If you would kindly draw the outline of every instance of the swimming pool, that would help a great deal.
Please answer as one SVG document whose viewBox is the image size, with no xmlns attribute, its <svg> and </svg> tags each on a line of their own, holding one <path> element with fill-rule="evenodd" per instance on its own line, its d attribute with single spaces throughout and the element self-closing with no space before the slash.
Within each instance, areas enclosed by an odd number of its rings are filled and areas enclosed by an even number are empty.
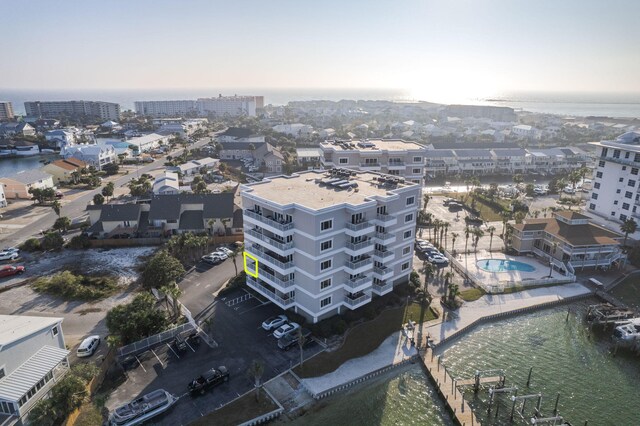
<svg viewBox="0 0 640 426">
<path fill-rule="evenodd" d="M 535 271 L 535 267 L 531 265 L 526 263 L 513 260 L 503 259 L 483 259 L 476 262 L 476 265 L 481 269 L 488 272 L 505 272 L 510 271 L 531 272 Z"/>
</svg>

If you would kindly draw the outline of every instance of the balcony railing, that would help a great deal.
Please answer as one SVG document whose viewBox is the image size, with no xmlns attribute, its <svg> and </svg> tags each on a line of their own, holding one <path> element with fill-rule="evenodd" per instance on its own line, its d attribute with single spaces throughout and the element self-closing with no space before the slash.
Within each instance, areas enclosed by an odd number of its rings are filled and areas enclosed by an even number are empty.
<svg viewBox="0 0 640 426">
<path fill-rule="evenodd" d="M 371 277 L 363 276 L 364 277 L 359 277 L 347 280 L 346 285 L 351 288 L 356 288 L 372 280 L 372 278 Z"/>
<path fill-rule="evenodd" d="M 293 241 L 287 243 L 281 242 L 275 239 L 271 238 L 264 234 L 252 229 L 253 230 L 246 230 L 245 233 L 273 246 L 278 248 L 283 251 L 293 249 L 294 245 Z"/>
<path fill-rule="evenodd" d="M 294 280 L 290 278 L 284 279 L 278 278 L 278 277 L 263 270 L 259 270 L 259 278 L 284 288 L 292 287 L 294 284 Z"/>
<path fill-rule="evenodd" d="M 394 216 L 386 214 L 377 214 L 376 217 L 377 220 L 383 222 L 391 222 L 397 219 L 396 216 Z"/>
<path fill-rule="evenodd" d="M 372 263 L 373 262 L 371 258 L 367 258 L 359 261 L 353 262 L 348 261 L 345 263 L 346 267 L 350 269 L 355 270 L 368 265 Z"/>
<path fill-rule="evenodd" d="M 389 283 L 383 282 L 381 283 L 373 283 L 372 289 L 378 293 L 379 294 L 385 293 L 386 292 L 393 288 L 393 283 L 391 282 Z"/>
<path fill-rule="evenodd" d="M 373 273 L 379 275 L 381 278 L 382 279 L 387 276 L 387 274 L 393 273 L 391 272 L 394 271 L 390 268 L 386 267 L 382 266 L 384 267 L 374 267 L 373 269 Z"/>
<path fill-rule="evenodd" d="M 374 250 L 374 256 L 376 256 L 380 258 L 385 258 L 393 256 L 394 253 L 392 251 L 388 250 Z"/>
<path fill-rule="evenodd" d="M 247 251 L 262 258 L 271 263 L 283 269 L 287 269 L 295 267 L 292 261 L 284 262 L 280 260 L 273 255 L 269 254 L 265 251 L 255 247 L 256 246 L 251 246 L 245 249 Z"/>
<path fill-rule="evenodd" d="M 295 295 L 284 298 L 284 297 L 278 295 L 274 292 L 261 284 L 253 277 L 247 276 L 247 284 L 252 288 L 260 293 L 266 297 L 279 304 L 285 309 L 291 306 L 295 303 Z"/>
<path fill-rule="evenodd" d="M 346 248 L 353 251 L 357 251 L 371 246 L 374 244 L 371 240 L 367 240 L 362 242 L 356 243 L 352 243 L 350 242 L 346 243 Z"/>
<path fill-rule="evenodd" d="M 346 303 L 351 306 L 356 306 L 369 301 L 371 300 L 371 295 L 367 295 L 365 294 L 356 298 L 352 298 L 347 295 L 345 298 Z"/>
<path fill-rule="evenodd" d="M 370 222 L 366 221 L 362 221 L 364 222 L 356 223 L 348 223 L 346 224 L 346 228 L 352 231 L 360 231 L 372 226 L 373 226 Z"/>
<path fill-rule="evenodd" d="M 244 210 L 245 215 L 260 222 L 273 227 L 279 230 L 284 231 L 292 230 L 294 226 L 292 222 L 286 223 L 282 223 L 272 219 L 266 217 L 253 211 L 249 210 Z"/>
<path fill-rule="evenodd" d="M 395 235 L 390 233 L 375 232 L 374 237 L 375 238 L 381 241 L 387 241 L 395 239 Z"/>
</svg>

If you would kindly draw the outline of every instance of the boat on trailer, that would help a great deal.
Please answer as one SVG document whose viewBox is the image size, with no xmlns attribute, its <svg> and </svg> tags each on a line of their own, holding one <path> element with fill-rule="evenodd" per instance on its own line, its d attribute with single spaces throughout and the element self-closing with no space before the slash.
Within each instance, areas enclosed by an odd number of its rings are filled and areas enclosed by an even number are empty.
<svg viewBox="0 0 640 426">
<path fill-rule="evenodd" d="M 179 398 L 162 389 L 158 389 L 116 408 L 111 414 L 109 420 L 109 425 L 114 426 L 131 426 L 140 424 L 168 410 Z"/>
<path fill-rule="evenodd" d="M 613 334 L 613 339 L 621 343 L 631 344 L 639 340 L 640 340 L 640 318 L 634 318 L 628 321 L 627 321 L 622 324 L 615 327 Z"/>
</svg>

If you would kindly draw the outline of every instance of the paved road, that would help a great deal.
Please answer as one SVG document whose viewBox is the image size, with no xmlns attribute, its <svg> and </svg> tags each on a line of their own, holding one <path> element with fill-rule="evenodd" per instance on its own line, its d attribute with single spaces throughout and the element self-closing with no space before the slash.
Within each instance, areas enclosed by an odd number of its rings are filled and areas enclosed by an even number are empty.
<svg viewBox="0 0 640 426">
<path fill-rule="evenodd" d="M 179 300 L 196 316 L 211 308 L 214 301 L 213 294 L 219 290 L 223 284 L 235 275 L 235 270 L 232 261 L 229 259 L 218 265 L 213 266 L 203 263 L 199 263 L 194 271 L 192 271 L 178 284 L 183 293 Z M 239 271 L 242 266 L 242 260 L 239 255 L 238 263 Z"/>
<path fill-rule="evenodd" d="M 35 236 L 43 229 L 49 229 L 53 224 L 57 217 L 55 213 L 51 211 L 32 223 L 22 228 L 11 234 L 0 235 L 0 239 L 3 245 L 12 246 L 18 245 L 29 238 Z M 98 188 L 88 192 L 69 203 L 62 206 L 61 215 L 71 218 L 75 218 L 84 215 L 88 203 L 92 200 L 94 195 L 100 192 L 102 188 Z M 128 184 L 131 180 L 137 176 L 163 166 L 166 159 L 167 155 L 178 156 L 183 153 L 184 149 L 178 149 L 157 159 L 152 163 L 147 164 L 138 168 L 136 173 L 131 173 L 122 176 L 113 181 L 116 188 Z M 198 148 L 211 142 L 212 138 L 208 137 L 199 140 L 188 147 L 188 149 Z"/>
</svg>

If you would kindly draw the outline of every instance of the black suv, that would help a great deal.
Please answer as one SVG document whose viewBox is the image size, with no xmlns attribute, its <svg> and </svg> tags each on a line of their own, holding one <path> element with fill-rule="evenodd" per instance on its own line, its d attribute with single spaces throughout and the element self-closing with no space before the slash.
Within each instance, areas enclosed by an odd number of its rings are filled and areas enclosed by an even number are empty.
<svg viewBox="0 0 640 426">
<path fill-rule="evenodd" d="M 298 344 L 299 336 L 300 336 L 299 332 L 294 332 L 286 335 L 280 338 L 277 343 L 279 348 L 285 350 L 289 350 L 293 346 Z M 304 339 L 304 344 L 308 344 L 310 340 L 311 332 L 306 329 L 302 329 L 301 333 Z"/>
<path fill-rule="evenodd" d="M 229 377 L 229 373 L 225 366 L 221 366 L 217 369 L 213 368 L 207 371 L 200 376 L 189 383 L 188 388 L 189 392 L 192 396 L 198 394 L 202 395 L 208 390 L 223 383 L 228 381 Z"/>
</svg>

